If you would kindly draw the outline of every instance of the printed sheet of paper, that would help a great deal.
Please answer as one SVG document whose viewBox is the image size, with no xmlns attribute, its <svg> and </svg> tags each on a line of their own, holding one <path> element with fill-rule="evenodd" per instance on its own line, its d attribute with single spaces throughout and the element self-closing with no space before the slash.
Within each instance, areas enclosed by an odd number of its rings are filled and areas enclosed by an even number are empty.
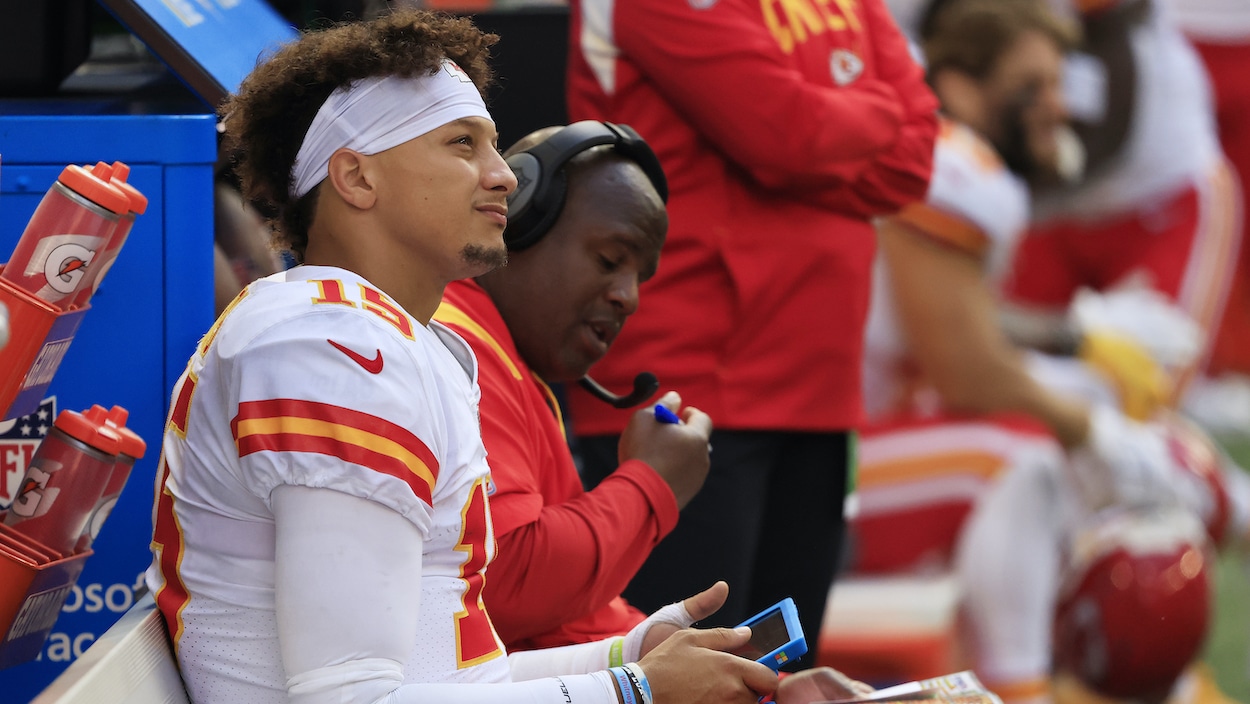
<svg viewBox="0 0 1250 704">
<path fill-rule="evenodd" d="M 963 671 L 934 678 L 906 683 L 878 690 L 864 697 L 837 700 L 820 704 L 836 704 L 899 703 L 914 702 L 918 704 L 1002 704 L 1001 698 L 988 691 L 972 671 Z"/>
</svg>

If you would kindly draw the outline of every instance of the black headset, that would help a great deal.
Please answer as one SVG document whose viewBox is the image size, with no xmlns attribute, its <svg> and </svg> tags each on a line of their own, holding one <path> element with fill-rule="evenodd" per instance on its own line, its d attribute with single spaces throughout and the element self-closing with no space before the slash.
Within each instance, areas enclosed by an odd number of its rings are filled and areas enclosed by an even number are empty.
<svg viewBox="0 0 1250 704">
<path fill-rule="evenodd" d="M 567 177 L 564 166 L 575 156 L 596 146 L 611 145 L 614 151 L 638 164 L 647 176 L 663 202 L 667 203 L 668 191 L 666 178 L 658 159 L 650 147 L 635 130 L 626 125 L 587 120 L 565 126 L 540 143 L 510 156 L 506 160 L 518 179 L 517 189 L 508 197 L 508 222 L 503 236 L 508 250 L 515 252 L 528 248 L 540 240 L 556 221 L 563 207 L 567 192 Z M 595 397 L 620 409 L 633 407 L 651 398 L 659 390 L 659 383 L 654 374 L 643 372 L 635 376 L 631 392 L 622 396 L 614 394 L 598 384 L 587 375 L 579 379 L 579 384 Z"/>
<path fill-rule="evenodd" d="M 578 154 L 599 145 L 611 145 L 614 151 L 638 164 L 647 176 L 665 204 L 668 196 L 667 180 L 658 159 L 650 147 L 635 130 L 628 126 L 590 120 L 585 120 L 565 126 L 540 143 L 510 156 L 506 160 L 518 179 L 517 189 L 508 197 L 508 221 L 504 236 L 505 244 L 510 251 L 519 251 L 530 247 L 541 239 L 556 221 L 564 205 L 568 185 L 564 166 Z"/>
</svg>

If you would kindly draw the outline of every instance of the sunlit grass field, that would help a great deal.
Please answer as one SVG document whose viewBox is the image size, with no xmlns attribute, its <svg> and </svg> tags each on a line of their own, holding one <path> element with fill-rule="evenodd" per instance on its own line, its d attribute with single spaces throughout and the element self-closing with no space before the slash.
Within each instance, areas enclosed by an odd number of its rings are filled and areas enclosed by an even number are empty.
<svg viewBox="0 0 1250 704">
<path fill-rule="evenodd" d="M 1219 563 L 1217 583 L 1217 602 L 1215 616 L 1206 649 L 1205 660 L 1213 668 L 1218 682 L 1226 694 L 1240 702 L 1250 704 L 1250 556 L 1225 554 Z M 1231 455 L 1244 467 L 1250 467 L 1250 440 L 1242 439 L 1224 443 Z"/>
</svg>

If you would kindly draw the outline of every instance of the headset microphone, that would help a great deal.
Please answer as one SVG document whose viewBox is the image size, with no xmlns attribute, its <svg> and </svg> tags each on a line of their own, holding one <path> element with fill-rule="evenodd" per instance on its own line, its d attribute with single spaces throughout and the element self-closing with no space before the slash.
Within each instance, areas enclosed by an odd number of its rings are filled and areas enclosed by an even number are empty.
<svg viewBox="0 0 1250 704">
<path fill-rule="evenodd" d="M 588 376 L 584 376 L 577 382 L 592 395 L 599 399 L 619 409 L 627 409 L 638 405 L 650 399 L 659 389 L 659 382 L 655 375 L 649 372 L 642 372 L 635 376 L 633 383 L 633 390 L 625 396 L 619 396 L 609 391 Z"/>
</svg>

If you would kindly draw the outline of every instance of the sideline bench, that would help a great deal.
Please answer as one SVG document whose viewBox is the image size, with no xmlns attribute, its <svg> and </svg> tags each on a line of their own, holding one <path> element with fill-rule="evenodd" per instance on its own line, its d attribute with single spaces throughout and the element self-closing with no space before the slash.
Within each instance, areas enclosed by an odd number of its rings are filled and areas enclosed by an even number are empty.
<svg viewBox="0 0 1250 704">
<path fill-rule="evenodd" d="M 34 699 L 30 704 L 190 704 L 184 689 L 163 619 L 150 593 L 139 599 L 122 617 Z"/>
</svg>

